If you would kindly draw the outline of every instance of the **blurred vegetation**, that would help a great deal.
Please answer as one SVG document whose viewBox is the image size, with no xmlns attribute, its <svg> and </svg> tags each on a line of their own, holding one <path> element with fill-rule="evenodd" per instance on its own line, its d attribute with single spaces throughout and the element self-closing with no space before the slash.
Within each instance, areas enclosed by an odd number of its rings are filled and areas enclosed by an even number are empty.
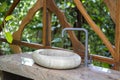
<svg viewBox="0 0 120 80">
<path fill-rule="evenodd" d="M 70 24 L 74 27 L 84 28 L 88 30 L 89 34 L 89 51 L 91 54 L 95 54 L 104 56 L 111 57 L 111 56 L 108 50 L 100 39 L 90 27 L 87 23 L 86 21 L 76 7 L 73 1 L 74 0 L 55 0 L 56 3 L 59 8 L 64 12 L 67 19 Z M 109 13 L 108 9 L 104 3 L 103 0 L 81 0 L 84 6 L 91 17 L 95 22 L 101 29 L 108 38 L 113 45 L 114 43 L 114 37 L 115 25 L 112 20 L 110 16 L 110 11 Z M 41 10 L 37 12 L 32 20 L 26 27 L 24 30 L 22 37 L 23 42 L 24 41 L 37 43 L 41 44 L 42 42 L 42 12 Z M 7 27 L 8 30 L 12 33 L 16 31 L 18 29 L 21 22 L 21 21 L 27 13 L 28 11 L 33 5 L 36 1 L 37 0 L 21 0 L 17 7 L 15 9 L 12 15 L 16 18 L 10 22 L 10 26 Z M 67 33 L 64 38 L 61 38 L 61 32 L 62 28 L 56 15 L 54 14 L 52 14 L 52 29 L 51 27 L 52 33 L 52 46 L 64 48 L 69 49 L 71 49 L 71 45 L 72 46 L 68 36 L 67 37 Z M 13 2 L 13 0 L 1 0 L 0 3 L 0 24 L 1 24 L 6 13 L 10 6 Z M 3 50 L 5 54 L 11 54 L 12 52 L 7 43 L 1 42 L 0 41 L 0 45 L 2 52 Z M 84 43 L 84 34 L 81 32 L 75 32 L 79 40 Z M 99 62 L 94 62 L 95 65 L 99 65 L 104 67 L 108 67 L 110 66 L 104 63 L 103 64 Z M 22 48 L 23 52 L 27 51 L 31 51 L 35 49 L 32 49 L 27 47 L 23 47 L 22 45 Z M 4 37 L 2 31 L 0 34 L 1 37 Z"/>
</svg>

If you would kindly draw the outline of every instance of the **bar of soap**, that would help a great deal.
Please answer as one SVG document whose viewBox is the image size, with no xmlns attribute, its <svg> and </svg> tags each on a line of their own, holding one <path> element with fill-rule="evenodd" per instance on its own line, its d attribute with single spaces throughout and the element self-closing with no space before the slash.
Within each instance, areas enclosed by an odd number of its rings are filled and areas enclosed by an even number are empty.
<svg viewBox="0 0 120 80">
<path fill-rule="evenodd" d="M 62 50 L 50 49 L 41 49 L 37 50 L 32 53 L 32 57 L 35 62 L 36 63 L 41 66 L 48 68 L 59 69 L 70 69 L 75 68 L 79 66 L 81 62 L 81 57 L 77 54 L 76 53 Z"/>
</svg>

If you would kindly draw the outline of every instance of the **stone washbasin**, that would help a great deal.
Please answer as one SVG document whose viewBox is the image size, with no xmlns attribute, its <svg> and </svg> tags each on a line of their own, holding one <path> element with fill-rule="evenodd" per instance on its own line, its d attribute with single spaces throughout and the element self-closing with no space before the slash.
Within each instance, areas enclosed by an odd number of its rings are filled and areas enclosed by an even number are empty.
<svg viewBox="0 0 120 80">
<path fill-rule="evenodd" d="M 37 50 L 32 53 L 32 57 L 35 62 L 35 63 L 39 65 L 47 68 L 58 69 L 70 69 L 75 68 L 79 66 L 81 62 L 81 57 L 77 54 L 73 52 L 61 50 L 51 49 L 41 49 Z"/>
</svg>

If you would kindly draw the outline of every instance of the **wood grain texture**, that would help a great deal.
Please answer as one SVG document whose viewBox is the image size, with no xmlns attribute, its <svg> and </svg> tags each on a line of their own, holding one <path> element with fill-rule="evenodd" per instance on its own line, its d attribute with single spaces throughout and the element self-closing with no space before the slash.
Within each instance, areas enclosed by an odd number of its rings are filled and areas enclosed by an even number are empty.
<svg viewBox="0 0 120 80">
<path fill-rule="evenodd" d="M 44 0 L 43 3 L 43 39 L 42 37 L 43 45 L 46 46 L 51 46 L 51 16 L 52 18 L 51 14 L 52 14 L 47 8 L 47 4 L 46 0 Z"/>
<path fill-rule="evenodd" d="M 116 27 L 115 33 L 116 31 L 115 36 L 115 53 L 116 51 L 115 61 L 117 62 L 115 68 L 120 71 L 120 0 L 115 0 L 117 1 L 116 4 L 116 25 L 115 29 Z"/>
<path fill-rule="evenodd" d="M 115 52 L 113 48 L 113 46 L 109 41 L 102 31 L 100 29 L 94 22 L 91 18 L 87 13 L 81 2 L 78 0 L 74 0 L 75 3 L 77 7 L 86 20 L 88 23 L 97 34 L 101 39 L 104 43 L 111 53 L 112 57 L 115 58 Z"/>
<path fill-rule="evenodd" d="M 112 58 L 102 56 L 96 55 L 89 55 L 93 58 L 91 59 L 94 60 L 106 63 L 111 64 L 115 64 L 115 60 Z"/>
<path fill-rule="evenodd" d="M 34 80 L 119 80 L 120 78 L 120 72 L 113 70 L 100 67 L 94 66 L 84 67 L 84 66 L 82 63 L 79 67 L 69 70 L 58 70 L 45 68 L 41 66 L 39 66 L 35 64 L 34 64 L 31 66 L 25 65 L 21 63 L 23 59 L 21 59 L 21 57 L 23 58 L 27 58 L 32 59 L 30 52 L 21 54 L 8 55 L 4 56 L 0 56 L 0 70 L 4 71 L 4 70 L 8 72 L 22 76 L 27 77 Z"/>
</svg>

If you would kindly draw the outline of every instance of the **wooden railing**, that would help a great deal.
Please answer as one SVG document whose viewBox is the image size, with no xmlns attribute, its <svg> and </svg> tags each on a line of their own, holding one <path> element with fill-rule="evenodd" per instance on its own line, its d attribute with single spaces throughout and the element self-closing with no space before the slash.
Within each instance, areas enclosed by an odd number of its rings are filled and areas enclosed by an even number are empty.
<svg viewBox="0 0 120 80">
<path fill-rule="evenodd" d="M 44 48 L 54 48 L 52 47 L 51 46 L 51 14 L 54 13 L 58 18 L 62 27 L 64 28 L 68 28 L 72 27 L 67 21 L 65 15 L 64 17 L 64 13 L 60 11 L 58 7 L 56 5 L 54 1 L 55 0 L 37 0 L 37 1 L 33 6 L 28 12 L 27 14 L 22 21 L 20 25 L 18 30 L 12 34 L 14 39 L 12 43 L 13 44 L 10 44 L 12 49 L 13 49 L 15 53 L 20 53 L 22 51 L 20 47 L 21 46 L 25 46 L 37 49 Z M 109 50 L 110 51 L 113 58 L 110 58 L 97 55 L 91 55 L 93 60 L 98 60 L 96 61 L 104 62 L 110 64 L 115 64 L 114 69 L 119 70 L 120 62 L 120 22 L 120 11 L 119 7 L 120 3 L 120 0 L 116 0 L 118 1 L 116 7 L 118 10 L 116 14 L 116 18 L 118 17 L 119 15 L 119 19 L 118 20 L 116 19 L 116 37 L 115 42 L 116 40 L 115 48 L 113 48 L 113 45 L 112 45 L 104 34 L 87 13 L 85 9 L 80 1 L 81 0 L 74 0 L 75 3 L 77 7 L 84 17 L 89 24 L 101 39 Z M 21 40 L 22 33 L 25 27 L 31 20 L 37 11 L 42 8 L 43 12 L 43 36 L 42 40 L 43 42 L 42 44 L 30 43 L 22 41 Z M 73 51 L 77 53 L 82 56 L 84 56 L 84 54 L 83 54 L 85 49 L 82 43 L 78 40 L 73 32 L 69 31 L 68 32 L 69 36 L 73 46 Z M 14 1 L 9 10 L 8 11 L 6 16 L 12 14 L 12 13 L 16 6 L 20 1 L 21 0 L 14 0 Z M 0 38 L 0 41 L 5 42 L 7 42 L 4 38 Z M 106 1 L 108 0 L 104 0 Z M 1 28 L 0 30 L 2 30 Z"/>
<path fill-rule="evenodd" d="M 48 46 L 44 46 L 40 44 L 33 43 L 29 43 L 24 41 L 13 40 L 12 44 L 14 45 L 23 46 L 24 46 L 36 49 L 42 49 L 46 48 L 55 49 L 63 49 L 61 48 L 52 47 Z M 115 64 L 115 61 L 111 58 L 101 56 L 97 55 L 88 55 L 91 56 L 93 60 L 98 60 L 96 61 L 104 62 L 110 64 Z M 7 42 L 7 40 L 3 38 L 0 38 L 0 41 L 5 42 Z M 82 58 L 84 55 L 85 54 L 81 54 Z"/>
</svg>

